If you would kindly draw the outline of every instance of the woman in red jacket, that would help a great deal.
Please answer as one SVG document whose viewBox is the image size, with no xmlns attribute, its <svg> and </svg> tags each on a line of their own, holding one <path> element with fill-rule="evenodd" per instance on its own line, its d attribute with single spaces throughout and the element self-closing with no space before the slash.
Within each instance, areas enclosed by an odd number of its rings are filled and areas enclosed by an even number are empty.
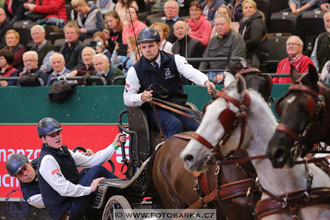
<svg viewBox="0 0 330 220">
<path fill-rule="evenodd" d="M 212 25 L 211 24 L 205 17 L 206 16 L 202 16 L 202 9 L 200 3 L 196 1 L 195 1 L 190 4 L 189 12 L 190 14 L 190 18 L 188 22 L 189 30 L 188 32 L 189 36 L 200 41 L 204 46 L 206 48 L 210 39 L 212 29 Z"/>
<path fill-rule="evenodd" d="M 67 21 L 67 16 L 65 6 L 65 0 L 35 0 L 35 4 L 29 3 L 25 3 L 24 6 L 28 11 L 35 13 L 44 14 L 45 18 L 35 21 L 39 24 L 51 24 L 49 25 L 60 24 L 61 24 L 62 27 Z"/>
</svg>

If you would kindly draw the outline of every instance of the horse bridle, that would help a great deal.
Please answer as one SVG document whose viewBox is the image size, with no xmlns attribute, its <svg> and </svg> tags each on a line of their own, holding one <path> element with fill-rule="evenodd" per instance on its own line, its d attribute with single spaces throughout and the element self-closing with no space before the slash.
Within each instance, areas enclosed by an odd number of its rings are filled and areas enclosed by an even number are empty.
<svg viewBox="0 0 330 220">
<path fill-rule="evenodd" d="M 306 138 L 308 138 L 309 131 L 313 124 L 317 123 L 319 116 L 321 116 L 321 122 L 326 116 L 326 105 L 324 95 L 325 87 L 320 83 L 318 83 L 319 93 L 308 87 L 299 82 L 299 83 L 290 86 L 288 94 L 278 100 L 275 106 L 275 109 L 280 118 L 282 114 L 281 103 L 284 99 L 292 91 L 301 91 L 306 97 L 305 106 L 308 114 L 309 120 L 308 124 L 304 130 L 304 131 L 298 134 L 290 129 L 287 125 L 283 123 L 279 123 L 276 130 L 284 133 L 288 135 L 293 139 L 295 143 L 295 147 L 292 152 L 296 157 L 301 155 L 297 152 L 303 150 L 305 151 L 304 147 Z M 324 137 L 326 130 L 326 123 L 323 123 L 321 134 L 322 137 Z"/>
<path fill-rule="evenodd" d="M 217 91 L 214 97 L 215 99 L 220 97 L 225 99 L 226 104 L 227 108 L 219 114 L 219 119 L 225 131 L 225 133 L 218 143 L 214 146 L 202 136 L 196 132 L 193 134 L 192 138 L 199 142 L 204 146 L 212 150 L 218 150 L 218 148 L 224 145 L 229 138 L 233 131 L 236 129 L 241 121 L 241 135 L 239 144 L 237 149 L 241 149 L 240 148 L 244 139 L 244 138 L 248 109 L 250 102 L 250 97 L 248 91 L 245 91 L 244 98 L 242 102 L 239 101 L 229 96 L 223 91 Z M 229 107 L 229 103 L 231 103 L 239 109 L 238 113 L 233 112 Z"/>
</svg>

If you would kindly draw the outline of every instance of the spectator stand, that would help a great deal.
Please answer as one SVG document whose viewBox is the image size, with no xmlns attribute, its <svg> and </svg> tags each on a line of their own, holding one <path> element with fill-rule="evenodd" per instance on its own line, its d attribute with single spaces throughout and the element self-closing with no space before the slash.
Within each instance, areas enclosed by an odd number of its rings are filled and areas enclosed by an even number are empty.
<svg viewBox="0 0 330 220">
<path fill-rule="evenodd" d="M 323 16 L 325 12 L 317 11 L 311 11 L 309 12 L 305 12 L 298 21 L 297 26 L 297 35 L 303 40 L 304 44 L 304 49 L 303 54 L 309 56 L 311 55 L 316 37 L 321 33 L 325 32 Z"/>
</svg>

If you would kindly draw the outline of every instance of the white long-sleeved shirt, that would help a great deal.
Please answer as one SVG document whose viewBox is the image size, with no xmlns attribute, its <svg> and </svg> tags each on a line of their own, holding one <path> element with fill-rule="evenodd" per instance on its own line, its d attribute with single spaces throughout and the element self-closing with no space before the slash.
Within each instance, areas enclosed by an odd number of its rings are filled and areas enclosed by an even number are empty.
<svg viewBox="0 0 330 220">
<path fill-rule="evenodd" d="M 39 173 L 52 188 L 56 191 L 62 196 L 71 197 L 78 197 L 88 195 L 91 193 L 91 187 L 83 186 L 79 184 L 75 184 L 67 180 L 62 173 L 61 169 L 58 163 L 53 156 L 49 155 L 45 155 L 42 159 L 40 163 Z M 69 151 L 73 158 L 78 169 L 81 168 L 89 168 L 93 166 L 100 165 L 109 160 L 115 151 L 114 147 L 110 144 L 108 147 L 90 156 L 84 155 L 78 152 L 74 152 L 70 150 Z"/>
<path fill-rule="evenodd" d="M 141 106 L 144 102 L 141 98 L 142 93 L 138 93 L 141 86 L 134 67 L 131 67 L 128 71 L 127 73 L 125 90 L 124 91 L 124 102 L 126 106 Z M 185 58 L 177 54 L 174 55 L 176 65 L 178 72 L 186 78 L 193 82 L 197 85 L 204 87 L 205 83 L 208 79 L 208 78 L 205 74 L 194 68 L 189 64 Z M 161 60 L 161 56 L 159 55 L 155 61 L 159 64 L 157 65 L 160 66 Z"/>
<path fill-rule="evenodd" d="M 28 204 L 29 204 L 37 208 L 45 208 L 42 198 L 41 194 L 36 194 L 28 198 L 28 202 L 27 200 Z"/>
</svg>

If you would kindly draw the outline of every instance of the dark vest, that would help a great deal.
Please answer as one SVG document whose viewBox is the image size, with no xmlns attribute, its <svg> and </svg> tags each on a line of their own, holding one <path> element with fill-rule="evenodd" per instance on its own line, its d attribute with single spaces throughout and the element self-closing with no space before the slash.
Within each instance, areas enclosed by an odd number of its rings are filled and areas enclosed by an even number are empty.
<svg viewBox="0 0 330 220">
<path fill-rule="evenodd" d="M 317 59 L 319 67 L 319 72 L 321 72 L 325 64 L 330 58 L 330 38 L 328 33 L 327 32 L 323 32 L 325 33 L 320 34 L 318 38 L 317 51 Z"/>
<path fill-rule="evenodd" d="M 61 150 L 52 148 L 47 145 L 43 144 L 40 154 L 39 158 L 38 171 L 38 179 L 43 201 L 46 208 L 50 216 L 54 219 L 59 219 L 71 206 L 72 197 L 63 197 L 58 193 L 45 181 L 41 175 L 39 175 L 40 163 L 43 157 L 47 155 L 53 156 L 60 166 L 62 173 L 67 180 L 75 184 L 77 184 L 79 180 L 79 175 L 74 161 L 66 146 L 62 146 Z"/>
<path fill-rule="evenodd" d="M 38 53 L 38 66 L 41 66 L 44 58 L 47 54 L 50 51 L 54 50 L 54 45 L 52 45 L 50 41 L 47 41 L 45 45 L 44 45 L 40 51 L 37 50 L 36 45 L 31 48 L 30 50 L 35 51 Z"/>
<path fill-rule="evenodd" d="M 37 194 L 41 194 L 39 184 L 37 178 L 36 179 L 29 183 L 25 183 L 20 181 L 21 188 L 23 196 L 26 201 L 32 196 Z M 35 171 L 36 169 L 37 171 L 38 160 L 39 162 L 38 158 L 34 160 L 33 160 L 31 165 Z"/>
<path fill-rule="evenodd" d="M 22 192 L 23 196 L 23 197 L 27 202 L 30 197 L 31 197 L 38 194 L 41 194 L 38 182 L 35 178 L 35 180 L 29 183 L 20 182 Z"/>
<path fill-rule="evenodd" d="M 160 71 L 156 71 L 154 67 L 151 64 L 149 60 L 142 56 L 139 62 L 134 65 L 141 87 L 139 93 L 143 92 L 144 90 L 148 89 L 151 84 L 156 85 L 152 88 L 153 92 L 153 97 L 171 102 L 182 105 L 185 105 L 188 96 L 184 93 L 182 83 L 181 76 L 177 69 L 174 57 L 174 55 L 166 53 L 167 52 L 160 51 L 161 59 Z M 167 98 L 162 97 L 162 95 L 167 95 L 167 93 L 157 85 L 161 85 L 167 89 L 169 94 Z"/>
</svg>

